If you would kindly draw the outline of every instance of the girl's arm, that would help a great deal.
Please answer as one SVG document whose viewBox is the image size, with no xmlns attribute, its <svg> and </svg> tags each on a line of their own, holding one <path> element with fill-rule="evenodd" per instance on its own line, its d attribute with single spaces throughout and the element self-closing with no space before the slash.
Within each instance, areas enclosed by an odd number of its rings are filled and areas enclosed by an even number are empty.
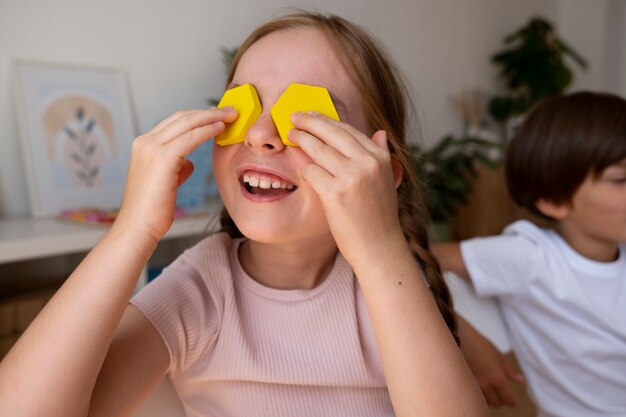
<svg viewBox="0 0 626 417">
<path fill-rule="evenodd" d="M 415 261 L 402 239 L 398 238 L 395 245 L 389 244 L 375 250 L 371 255 L 374 262 L 355 262 L 354 268 L 365 296 L 380 350 L 391 397 L 398 416 L 486 416 L 486 404 L 477 384 L 465 362 L 438 309 Z"/>
<path fill-rule="evenodd" d="M 341 252 L 354 269 L 365 298 L 375 333 L 394 410 L 398 416 L 487 416 L 487 408 L 478 386 L 465 362 L 438 309 L 404 237 L 397 214 L 397 191 L 384 131 L 377 132 L 370 138 L 348 125 L 315 114 L 296 114 L 292 119 L 297 129 L 290 132 L 290 140 L 298 144 L 314 161 L 302 171 L 302 176 L 318 193 L 323 204 L 331 230 Z"/>
<path fill-rule="evenodd" d="M 224 121 L 233 121 L 237 114 L 220 108 L 201 111 L 180 112 L 163 121 L 151 131 L 135 140 L 122 207 L 115 223 L 67 280 L 33 322 L 0 364 L 0 415 L 27 417 L 66 417 L 94 415 L 121 415 L 130 413 L 126 404 L 137 401 L 133 396 L 145 395 L 148 388 L 156 384 L 168 367 L 169 357 L 163 342 L 145 318 L 128 303 L 142 270 L 158 243 L 173 221 L 177 188 L 191 173 L 193 166 L 185 159 L 197 146 L 224 130 Z"/>
</svg>

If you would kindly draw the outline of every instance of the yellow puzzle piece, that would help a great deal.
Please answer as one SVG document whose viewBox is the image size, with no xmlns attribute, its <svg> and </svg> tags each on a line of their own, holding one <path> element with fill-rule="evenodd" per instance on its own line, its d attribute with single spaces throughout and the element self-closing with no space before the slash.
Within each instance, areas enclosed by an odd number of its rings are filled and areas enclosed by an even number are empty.
<svg viewBox="0 0 626 417">
<path fill-rule="evenodd" d="M 243 142 L 247 131 L 250 127 L 260 116 L 262 109 L 256 90 L 251 84 L 246 84 L 232 88 L 226 91 L 219 103 L 218 107 L 230 106 L 236 109 L 238 113 L 238 118 L 233 122 L 227 125 L 223 133 L 219 135 L 215 138 L 217 144 L 223 146 L 231 145 L 236 143 Z"/>
<path fill-rule="evenodd" d="M 302 84 L 292 83 L 285 91 L 270 110 L 270 113 L 283 143 L 290 146 L 298 146 L 288 140 L 287 136 L 289 131 L 294 128 L 290 118 L 293 113 L 298 112 L 302 112 L 315 111 L 333 119 L 340 120 L 327 88 Z"/>
</svg>

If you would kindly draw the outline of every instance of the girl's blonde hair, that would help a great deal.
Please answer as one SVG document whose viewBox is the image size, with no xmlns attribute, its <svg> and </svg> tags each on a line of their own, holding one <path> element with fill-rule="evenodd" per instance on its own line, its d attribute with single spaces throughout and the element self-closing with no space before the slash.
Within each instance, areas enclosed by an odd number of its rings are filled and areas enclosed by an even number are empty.
<svg viewBox="0 0 626 417">
<path fill-rule="evenodd" d="M 361 96 L 364 110 L 371 132 L 382 130 L 386 131 L 394 168 L 402 168 L 403 179 L 398 189 L 398 213 L 405 236 L 415 258 L 424 271 L 428 284 L 442 315 L 454 337 L 458 341 L 456 320 L 449 291 L 443 278 L 437 261 L 430 250 L 428 231 L 430 220 L 422 195 L 418 181 L 411 166 L 406 149 L 407 106 L 412 108 L 406 88 L 396 67 L 380 45 L 362 28 L 338 16 L 301 11 L 274 19 L 265 23 L 252 32 L 239 48 L 233 60 L 227 80 L 228 86 L 231 82 L 241 57 L 255 42 L 272 33 L 283 30 L 309 28 L 318 30 L 325 35 Z M 242 235 L 224 208 L 221 217 L 222 230 L 234 237 Z"/>
</svg>

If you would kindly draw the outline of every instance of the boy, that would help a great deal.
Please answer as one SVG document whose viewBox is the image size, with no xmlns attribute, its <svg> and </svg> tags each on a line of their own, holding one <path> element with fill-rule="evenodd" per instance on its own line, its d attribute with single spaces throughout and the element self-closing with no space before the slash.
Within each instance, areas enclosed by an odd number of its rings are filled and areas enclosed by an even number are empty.
<svg viewBox="0 0 626 417">
<path fill-rule="evenodd" d="M 453 271 L 470 282 L 479 295 L 498 297 L 510 333 L 513 348 L 542 417 L 626 416 L 626 243 L 626 100 L 610 95 L 582 92 L 546 100 L 531 112 L 509 145 L 506 162 L 506 177 L 509 191 L 517 203 L 554 222 L 554 230 L 542 229 L 526 221 L 518 221 L 507 227 L 501 236 L 473 239 L 457 243 L 435 245 L 434 251 L 444 270 Z"/>
</svg>

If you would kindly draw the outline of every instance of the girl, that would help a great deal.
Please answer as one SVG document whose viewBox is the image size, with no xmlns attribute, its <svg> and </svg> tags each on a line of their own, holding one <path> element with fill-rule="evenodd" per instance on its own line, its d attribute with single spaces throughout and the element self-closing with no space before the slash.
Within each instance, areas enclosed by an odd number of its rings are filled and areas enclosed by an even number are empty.
<svg viewBox="0 0 626 417">
<path fill-rule="evenodd" d="M 9 354 L 0 367 L 0 415 L 39 416 L 130 415 L 168 370 L 188 415 L 299 415 L 485 416 L 485 404 L 454 340 L 455 327 L 447 291 L 428 246 L 425 214 L 403 151 L 405 110 L 402 91 L 392 66 L 365 31 L 339 17 L 300 13 L 266 23 L 251 34 L 238 51 L 228 82 L 232 86 L 250 83 L 256 87 L 264 111 L 248 131 L 244 142 L 226 147 L 214 146 L 214 170 L 225 209 L 222 217 L 224 229 L 186 252 L 157 279 L 128 304 L 142 267 L 172 222 L 177 186 L 190 176 L 192 165 L 184 158 L 202 143 L 219 134 L 238 116 L 231 108 L 178 112 L 135 140 L 123 204 L 115 224 L 71 276 Z M 268 113 L 273 104 L 291 82 L 327 87 L 335 101 L 341 123 L 316 114 L 294 114 L 289 140 L 299 147 L 284 146 Z M 282 182 L 286 188 L 269 194 L 244 182 L 244 177 Z"/>
</svg>

